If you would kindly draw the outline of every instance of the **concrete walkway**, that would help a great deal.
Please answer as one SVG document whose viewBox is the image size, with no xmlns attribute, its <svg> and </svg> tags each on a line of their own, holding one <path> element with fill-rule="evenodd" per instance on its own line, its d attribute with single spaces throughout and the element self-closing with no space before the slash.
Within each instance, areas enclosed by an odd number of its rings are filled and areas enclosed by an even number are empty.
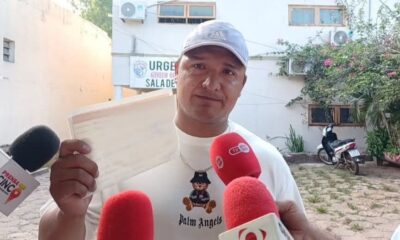
<svg viewBox="0 0 400 240">
<path fill-rule="evenodd" d="M 50 172 L 46 171 L 35 177 L 40 182 L 40 186 L 15 210 L 7 217 L 0 213 L 0 240 L 31 240 L 38 239 L 38 226 L 40 217 L 39 212 L 40 207 L 50 198 L 49 187 L 49 173 Z"/>
</svg>

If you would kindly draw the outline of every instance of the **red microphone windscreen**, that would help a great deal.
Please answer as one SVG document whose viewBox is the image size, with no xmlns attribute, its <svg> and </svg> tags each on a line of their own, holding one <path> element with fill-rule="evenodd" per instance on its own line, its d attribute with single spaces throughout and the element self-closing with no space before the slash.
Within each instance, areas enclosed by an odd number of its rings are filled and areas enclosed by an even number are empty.
<svg viewBox="0 0 400 240">
<path fill-rule="evenodd" d="M 226 185 L 231 181 L 236 178 L 245 176 L 249 176 L 253 177 L 258 178 L 261 173 L 261 168 L 259 163 L 251 147 L 243 137 L 236 133 L 235 132 L 224 134 L 216 137 L 212 143 L 210 150 L 210 158 L 213 168 L 224 183 Z"/>
<path fill-rule="evenodd" d="M 111 196 L 106 202 L 101 213 L 98 232 L 98 240 L 115 240 L 119 239 L 130 240 L 154 240 L 154 234 L 153 211 L 150 200 L 147 195 L 139 191 L 127 191 Z"/>
<path fill-rule="evenodd" d="M 223 203 L 223 209 L 226 227 L 230 229 L 270 213 L 275 213 L 279 218 L 279 211 L 272 196 L 264 184 L 256 178 L 250 177 L 242 177 L 235 179 L 228 184 L 224 192 Z"/>
</svg>

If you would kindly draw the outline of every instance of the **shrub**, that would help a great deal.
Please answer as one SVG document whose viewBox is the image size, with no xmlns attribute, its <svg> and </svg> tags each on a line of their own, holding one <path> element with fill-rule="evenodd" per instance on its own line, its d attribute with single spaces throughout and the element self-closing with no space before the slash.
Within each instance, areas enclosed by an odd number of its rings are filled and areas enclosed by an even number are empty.
<svg viewBox="0 0 400 240">
<path fill-rule="evenodd" d="M 290 131 L 289 136 L 285 138 L 287 138 L 286 143 L 285 143 L 288 148 L 290 152 L 296 152 L 296 153 L 300 152 L 304 152 L 304 140 L 302 136 L 301 135 L 297 135 L 295 131 L 292 126 L 291 124 L 289 130 Z"/>
<path fill-rule="evenodd" d="M 389 137 L 387 132 L 385 128 L 380 128 L 373 131 L 368 132 L 367 135 L 366 140 L 367 146 L 367 150 L 370 155 L 376 157 L 380 159 L 384 157 L 384 152 L 387 147 L 389 143 Z"/>
</svg>

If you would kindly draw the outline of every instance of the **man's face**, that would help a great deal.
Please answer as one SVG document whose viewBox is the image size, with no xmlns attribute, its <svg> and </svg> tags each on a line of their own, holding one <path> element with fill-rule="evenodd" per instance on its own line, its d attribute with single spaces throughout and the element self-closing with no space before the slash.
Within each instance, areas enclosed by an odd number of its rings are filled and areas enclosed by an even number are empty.
<svg viewBox="0 0 400 240">
<path fill-rule="evenodd" d="M 229 51 L 223 48 L 214 46 L 204 46 L 192 50 L 182 56 L 176 67 L 178 110 L 178 118 L 182 121 L 195 121 L 202 124 L 209 124 L 222 123 L 226 121 L 238 98 L 245 83 L 246 78 L 245 73 L 245 68 L 235 56 Z"/>
</svg>

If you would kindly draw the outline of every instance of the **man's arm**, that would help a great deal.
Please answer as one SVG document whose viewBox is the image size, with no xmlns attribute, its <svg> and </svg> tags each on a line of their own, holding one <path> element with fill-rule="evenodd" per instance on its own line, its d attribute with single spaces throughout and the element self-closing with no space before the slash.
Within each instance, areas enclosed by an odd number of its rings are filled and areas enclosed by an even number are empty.
<svg viewBox="0 0 400 240">
<path fill-rule="evenodd" d="M 39 224 L 39 240 L 80 240 L 85 238 L 85 216 L 92 197 L 86 197 L 89 192 L 95 191 L 95 179 L 98 175 L 98 169 L 96 163 L 89 159 L 84 154 L 90 153 L 90 147 L 82 141 L 78 140 L 69 140 L 62 143 L 60 149 L 59 159 L 52 165 L 50 175 L 50 192 L 57 206 L 48 209 L 42 217 Z"/>
<path fill-rule="evenodd" d="M 70 217 L 66 216 L 62 213 L 58 207 L 56 207 L 47 211 L 42 217 L 39 224 L 39 240 L 45 240 L 49 239 L 60 240 L 70 240 L 74 239 L 78 240 L 82 239 L 83 240 L 85 239 L 85 217 Z"/>
<path fill-rule="evenodd" d="M 280 214 L 281 220 L 286 227 L 289 231 L 295 240 L 331 240 L 340 239 L 328 232 L 313 226 L 308 220 L 302 211 L 300 211 L 296 204 L 291 201 L 284 201 L 282 202 L 277 202 L 278 209 Z"/>
</svg>

